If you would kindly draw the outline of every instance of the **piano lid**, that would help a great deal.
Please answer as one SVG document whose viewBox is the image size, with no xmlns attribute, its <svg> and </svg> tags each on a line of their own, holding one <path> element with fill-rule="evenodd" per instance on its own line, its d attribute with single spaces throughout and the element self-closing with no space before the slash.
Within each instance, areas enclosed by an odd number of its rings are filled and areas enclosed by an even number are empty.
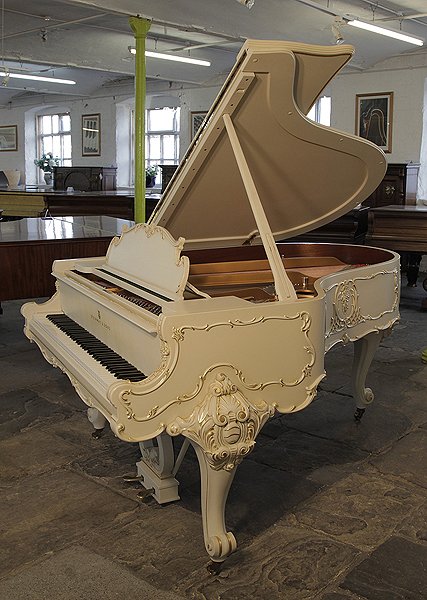
<svg viewBox="0 0 427 600">
<path fill-rule="evenodd" d="M 185 248 L 239 245 L 251 240 L 259 244 L 261 228 L 259 212 L 265 213 L 264 220 L 276 240 L 282 240 L 312 230 L 337 218 L 361 202 L 374 191 L 383 177 L 386 169 L 385 155 L 377 146 L 359 137 L 314 123 L 305 116 L 328 83 L 351 58 L 354 48 L 348 45 L 324 47 L 295 43 L 247 40 L 240 52 L 235 66 L 168 186 L 149 223 L 163 226 L 176 238 L 183 236 L 186 240 Z M 258 213 L 253 207 L 258 202 Z"/>
</svg>

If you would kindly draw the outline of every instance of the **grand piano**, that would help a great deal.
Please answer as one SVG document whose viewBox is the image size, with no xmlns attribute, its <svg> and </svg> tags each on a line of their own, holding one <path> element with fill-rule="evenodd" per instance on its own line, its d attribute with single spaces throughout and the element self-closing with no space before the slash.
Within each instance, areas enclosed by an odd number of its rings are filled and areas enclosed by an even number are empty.
<svg viewBox="0 0 427 600">
<path fill-rule="evenodd" d="M 239 462 L 253 450 L 258 432 L 275 412 L 290 413 L 305 408 L 316 395 L 317 386 L 324 376 L 324 353 L 336 344 L 355 343 L 352 386 L 358 420 L 374 395 L 365 385 L 366 374 L 377 346 L 399 318 L 399 257 L 395 252 L 363 246 L 278 242 L 317 228 L 348 212 L 375 190 L 387 167 L 383 152 L 369 141 L 316 124 L 305 116 L 330 79 L 352 58 L 352 46 L 321 47 L 294 43 L 247 40 L 235 66 L 148 222 L 128 228 L 112 241 L 105 257 L 55 261 L 52 269 L 58 291 L 46 304 L 28 303 L 22 307 L 26 335 L 39 346 L 46 360 L 63 370 L 88 408 L 88 416 L 98 433 L 107 422 L 121 440 L 140 443 L 141 455 L 134 478 L 161 504 L 179 499 L 177 472 L 189 443 L 193 444 L 200 464 L 202 516 L 205 544 L 214 569 L 237 547 L 236 538 L 226 527 L 224 515 L 227 495 Z M 172 438 L 183 439 L 181 450 L 173 447 Z"/>
</svg>

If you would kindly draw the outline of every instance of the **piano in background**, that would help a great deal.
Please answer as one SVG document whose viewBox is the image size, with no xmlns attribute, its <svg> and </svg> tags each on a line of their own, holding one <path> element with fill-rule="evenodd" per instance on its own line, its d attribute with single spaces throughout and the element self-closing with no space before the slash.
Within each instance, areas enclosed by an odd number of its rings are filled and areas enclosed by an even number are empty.
<svg viewBox="0 0 427 600">
<path fill-rule="evenodd" d="M 324 374 L 324 352 L 336 344 L 355 343 L 352 387 L 358 419 L 374 395 L 365 385 L 366 374 L 377 346 L 398 319 L 399 287 L 399 258 L 394 252 L 362 246 L 300 243 L 275 243 L 313 230 L 350 211 L 375 190 L 387 167 L 383 152 L 366 140 L 313 123 L 304 117 L 326 85 L 353 55 L 352 46 L 317 47 L 303 44 L 251 40 L 244 44 L 235 66 L 148 223 L 136 225 L 111 242 L 106 257 L 56 261 L 53 268 L 58 292 L 45 305 L 24 304 L 25 334 L 38 344 L 47 360 L 64 370 L 88 408 L 89 419 L 98 431 L 108 421 L 115 434 L 123 440 L 140 443 L 141 459 L 137 464 L 137 476 L 146 491 L 161 503 L 179 499 L 177 472 L 189 442 L 194 446 L 200 464 L 202 516 L 206 550 L 217 567 L 236 547 L 236 538 L 225 527 L 224 512 L 227 495 L 238 464 L 252 451 L 258 432 L 275 411 L 290 413 L 305 408 L 311 401 Z M 181 435 L 185 439 L 175 461 L 172 438 Z"/>
<path fill-rule="evenodd" d="M 370 209 L 369 216 L 369 223 L 366 243 L 397 252 L 403 256 L 403 266 L 406 273 L 408 286 L 415 287 L 417 282 L 420 264 L 422 256 L 427 253 L 427 206 L 421 205 L 408 205 L 404 206 L 392 205 Z M 427 308 L 427 298 L 422 301 L 423 308 Z M 427 280 L 423 284 L 427 292 Z"/>
<path fill-rule="evenodd" d="M 28 298 L 37 298 L 49 296 L 55 292 L 55 279 L 51 276 L 53 260 L 66 258 L 96 256 L 104 255 L 112 239 L 121 233 L 123 225 L 134 225 L 133 221 L 129 221 L 106 216 L 41 218 L 26 218 L 2 222 L 0 210 L 0 314 L 2 314 L 1 301 Z"/>
</svg>

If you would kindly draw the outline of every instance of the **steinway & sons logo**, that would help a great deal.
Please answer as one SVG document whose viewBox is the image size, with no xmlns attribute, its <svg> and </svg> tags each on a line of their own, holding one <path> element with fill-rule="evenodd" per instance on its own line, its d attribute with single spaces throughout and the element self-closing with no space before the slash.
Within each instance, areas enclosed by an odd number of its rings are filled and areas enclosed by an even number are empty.
<svg viewBox="0 0 427 600">
<path fill-rule="evenodd" d="M 111 328 L 106 322 L 102 320 L 101 313 L 98 309 L 97 314 L 97 316 L 91 314 L 91 319 L 92 319 L 103 327 L 108 330 L 112 329 Z"/>
</svg>

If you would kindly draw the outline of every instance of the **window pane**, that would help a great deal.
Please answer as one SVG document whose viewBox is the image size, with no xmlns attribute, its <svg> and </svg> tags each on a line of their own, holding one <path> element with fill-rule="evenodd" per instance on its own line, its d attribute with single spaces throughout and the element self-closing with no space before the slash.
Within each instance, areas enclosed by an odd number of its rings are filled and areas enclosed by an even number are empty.
<svg viewBox="0 0 427 600">
<path fill-rule="evenodd" d="M 319 123 L 324 124 L 322 125 L 330 126 L 331 108 L 331 97 L 324 96 L 320 98 L 319 103 Z"/>
<path fill-rule="evenodd" d="M 71 159 L 64 159 L 62 162 L 62 166 L 72 166 L 72 162 Z"/>
<path fill-rule="evenodd" d="M 51 127 L 51 119 L 50 115 L 46 115 L 41 118 L 41 133 L 44 134 L 49 134 L 52 132 Z"/>
<path fill-rule="evenodd" d="M 62 115 L 61 118 L 61 131 L 70 131 L 71 129 L 71 120 L 70 115 Z"/>
<path fill-rule="evenodd" d="M 63 155 L 64 159 L 67 158 L 71 158 L 71 135 L 64 135 L 63 138 Z"/>
<path fill-rule="evenodd" d="M 163 153 L 162 158 L 167 160 L 168 159 L 174 159 L 175 155 L 175 136 L 171 135 L 164 135 L 163 138 Z"/>
<path fill-rule="evenodd" d="M 59 131 L 59 115 L 53 115 L 51 116 L 52 120 L 52 133 L 58 133 Z"/>
<path fill-rule="evenodd" d="M 51 136 L 47 136 L 42 139 L 42 152 L 43 154 L 47 154 L 48 152 L 52 152 L 52 138 Z"/>
<path fill-rule="evenodd" d="M 307 118 L 313 121 L 315 121 L 316 106 L 314 104 L 313 106 L 310 110 L 307 115 Z"/>
<path fill-rule="evenodd" d="M 60 158 L 61 156 L 61 143 L 60 136 L 53 136 L 53 150 L 52 150 L 54 158 Z"/>
<path fill-rule="evenodd" d="M 167 131 L 173 130 L 173 123 L 174 111 L 170 109 L 164 109 L 162 110 L 150 110 L 149 126 L 151 131 Z"/>
<path fill-rule="evenodd" d="M 148 158 L 153 159 L 159 158 L 161 156 L 160 149 L 160 136 L 158 135 L 150 135 L 149 138 L 149 154 Z"/>
</svg>

